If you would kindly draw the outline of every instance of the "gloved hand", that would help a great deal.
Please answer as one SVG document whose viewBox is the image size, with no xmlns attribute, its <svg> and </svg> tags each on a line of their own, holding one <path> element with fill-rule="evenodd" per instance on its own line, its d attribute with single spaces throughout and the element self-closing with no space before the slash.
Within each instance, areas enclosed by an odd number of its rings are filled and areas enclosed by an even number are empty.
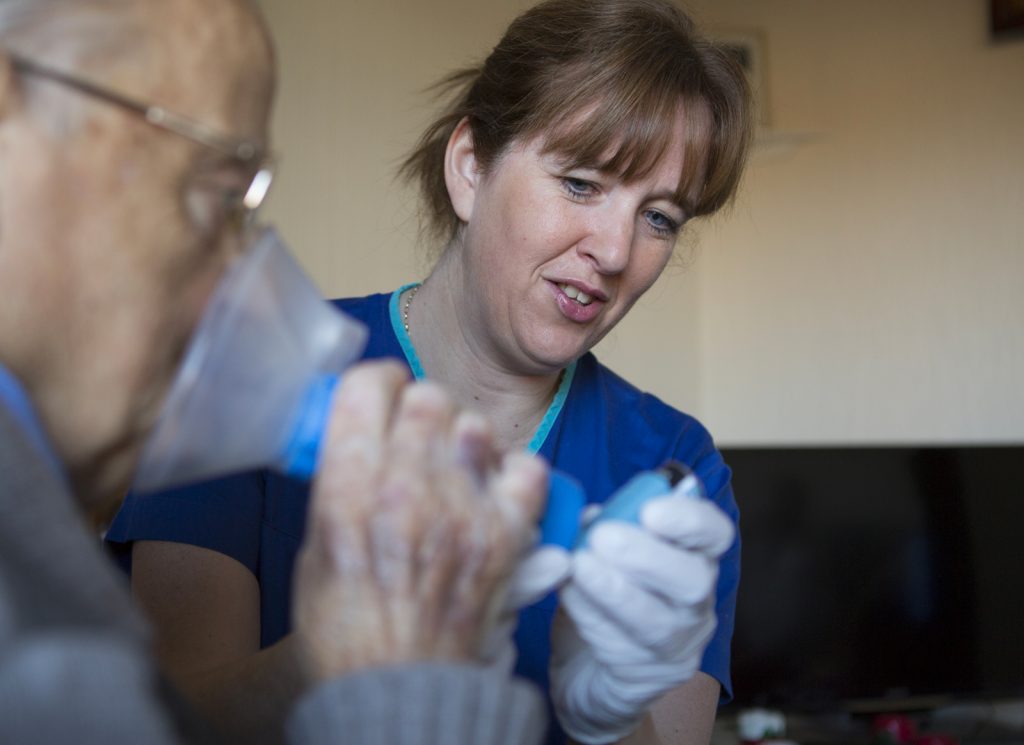
<svg viewBox="0 0 1024 745">
<path fill-rule="evenodd" d="M 641 525 L 610 521 L 594 525 L 587 547 L 577 550 L 573 557 L 573 577 L 561 590 L 561 609 L 552 629 L 551 690 L 557 716 L 565 731 L 581 744 L 594 745 L 616 741 L 634 731 L 649 706 L 662 695 L 689 679 L 699 668 L 703 652 L 717 625 L 714 606 L 719 557 L 732 545 L 735 531 L 731 520 L 712 502 L 684 496 L 677 491 L 646 503 L 641 513 Z"/>
</svg>

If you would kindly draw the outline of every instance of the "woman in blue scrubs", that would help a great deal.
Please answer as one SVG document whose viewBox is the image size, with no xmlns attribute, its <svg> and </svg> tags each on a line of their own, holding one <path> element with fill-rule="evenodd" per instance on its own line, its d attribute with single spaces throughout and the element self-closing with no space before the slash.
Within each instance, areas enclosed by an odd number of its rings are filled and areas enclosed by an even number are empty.
<svg viewBox="0 0 1024 745">
<path fill-rule="evenodd" d="M 448 79 L 449 104 L 403 165 L 403 174 L 420 185 L 424 208 L 443 252 L 427 279 L 385 294 L 335 302 L 371 328 L 367 356 L 405 359 L 413 375 L 444 382 L 458 402 L 487 414 L 503 446 L 540 452 L 553 466 L 581 480 L 590 501 L 601 502 L 634 475 L 673 459 L 686 463 L 700 476 L 712 501 L 735 522 L 738 517 L 727 468 L 702 424 L 636 388 L 599 363 L 590 351 L 658 278 L 672 255 L 678 234 L 689 220 L 715 213 L 735 195 L 750 137 L 748 94 L 742 74 L 723 52 L 706 42 L 679 10 L 663 0 L 553 0 L 518 17 L 481 68 L 457 73 Z M 127 502 L 106 538 L 132 568 L 134 590 L 160 629 L 159 648 L 172 673 L 210 706 L 266 709 L 287 695 L 288 676 L 274 673 L 288 659 L 291 570 L 303 535 L 308 487 L 264 471 Z M 667 697 L 656 717 L 684 733 L 684 742 L 707 742 L 718 700 L 730 698 L 729 651 L 739 570 L 739 541 L 721 559 L 715 598 L 717 629 L 703 655 L 699 673 Z M 558 602 L 554 594 L 522 612 L 516 635 L 519 672 L 547 686 L 551 622 Z M 551 742 L 565 738 L 554 725 Z"/>
</svg>

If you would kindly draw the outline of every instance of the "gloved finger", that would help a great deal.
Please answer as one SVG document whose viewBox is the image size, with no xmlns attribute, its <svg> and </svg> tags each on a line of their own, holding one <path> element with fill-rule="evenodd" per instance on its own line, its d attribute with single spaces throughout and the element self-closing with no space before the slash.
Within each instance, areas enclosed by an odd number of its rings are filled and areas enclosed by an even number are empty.
<svg viewBox="0 0 1024 745">
<path fill-rule="evenodd" d="M 532 550 L 521 562 L 510 580 L 504 606 L 506 612 L 512 612 L 533 604 L 563 583 L 569 576 L 572 565 L 569 553 L 559 546 L 545 545 Z"/>
<path fill-rule="evenodd" d="M 559 597 L 561 609 L 568 618 L 565 622 L 572 632 L 564 634 L 564 640 L 555 633 L 557 627 L 553 627 L 553 654 L 563 651 L 567 641 L 572 643 L 570 651 L 580 652 L 580 644 L 603 664 L 613 666 L 626 661 L 654 660 L 655 654 L 631 633 L 612 620 L 603 605 L 597 603 L 573 581 L 561 589 Z"/>
<path fill-rule="evenodd" d="M 577 615 L 581 604 L 567 610 L 576 622 L 578 630 L 595 648 L 604 647 L 626 651 L 631 643 L 658 654 L 674 656 L 692 651 L 694 644 L 703 645 L 707 640 L 708 618 L 714 618 L 713 603 L 703 602 L 696 605 L 671 606 L 660 597 L 635 584 L 631 578 L 589 550 L 577 552 L 574 561 L 573 589 L 585 596 L 586 604 L 582 618 Z"/>
<path fill-rule="evenodd" d="M 590 547 L 595 555 L 630 578 L 631 582 L 648 591 L 662 596 L 673 606 L 699 603 L 713 593 L 718 573 L 717 560 L 709 559 L 703 554 L 686 550 L 667 542 L 644 528 L 620 521 L 608 521 L 595 526 L 590 535 Z"/>
<path fill-rule="evenodd" d="M 641 510 L 641 524 L 658 535 L 684 548 L 702 552 L 714 558 L 721 556 L 733 543 L 735 536 L 735 526 L 728 516 L 712 502 L 705 500 L 697 500 L 677 494 L 649 500 Z"/>
</svg>

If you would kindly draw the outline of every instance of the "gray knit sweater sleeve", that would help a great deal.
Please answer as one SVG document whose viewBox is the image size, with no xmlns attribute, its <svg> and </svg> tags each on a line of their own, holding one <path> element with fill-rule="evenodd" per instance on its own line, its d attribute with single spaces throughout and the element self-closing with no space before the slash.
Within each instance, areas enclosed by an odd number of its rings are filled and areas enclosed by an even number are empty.
<svg viewBox="0 0 1024 745">
<path fill-rule="evenodd" d="M 367 670 L 323 684 L 303 698 L 292 713 L 288 726 L 289 742 L 293 745 L 336 745 L 340 743 L 358 743 L 365 745 L 530 745 L 540 742 L 546 730 L 546 716 L 540 695 L 531 684 L 483 668 L 467 665 L 423 664 Z"/>
</svg>

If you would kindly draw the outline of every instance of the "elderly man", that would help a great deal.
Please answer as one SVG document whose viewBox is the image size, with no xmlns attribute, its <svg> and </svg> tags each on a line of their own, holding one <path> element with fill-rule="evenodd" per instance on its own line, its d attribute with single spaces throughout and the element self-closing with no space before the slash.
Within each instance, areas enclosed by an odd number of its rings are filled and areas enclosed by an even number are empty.
<svg viewBox="0 0 1024 745">
<path fill-rule="evenodd" d="M 187 343 L 227 264 L 245 249 L 238 221 L 261 201 L 244 197 L 263 164 L 273 77 L 270 42 L 250 3 L 243 0 L 0 0 L 0 742 L 163 743 L 206 735 L 161 682 L 148 655 L 147 630 L 88 527 L 87 514 L 108 509 L 124 493 Z M 536 737 L 543 722 L 533 691 L 472 664 L 495 593 L 520 550 L 541 503 L 545 472 L 532 458 L 491 454 L 486 424 L 454 409 L 442 392 L 428 385 L 409 386 L 396 367 L 379 366 L 354 369 L 337 392 L 296 582 L 296 634 L 280 699 L 294 704 L 288 732 L 294 742 L 527 742 Z M 446 539 L 425 550 L 423 525 L 444 525 Z M 386 495 L 391 510 L 375 513 L 379 494 Z"/>
</svg>

